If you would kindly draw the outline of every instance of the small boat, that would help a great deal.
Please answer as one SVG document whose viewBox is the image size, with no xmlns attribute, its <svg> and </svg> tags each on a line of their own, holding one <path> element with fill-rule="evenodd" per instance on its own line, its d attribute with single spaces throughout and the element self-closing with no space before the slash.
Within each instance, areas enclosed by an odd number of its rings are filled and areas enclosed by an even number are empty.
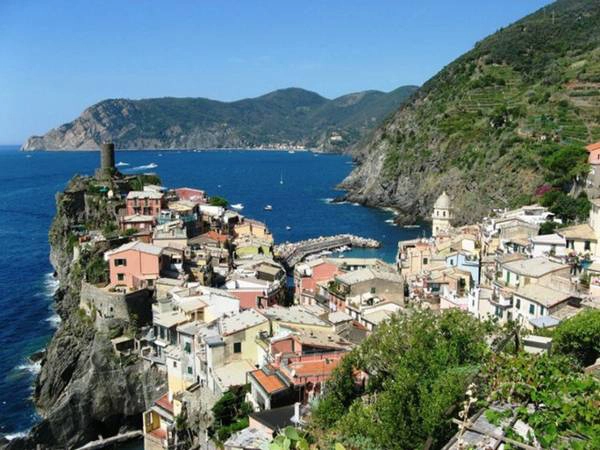
<svg viewBox="0 0 600 450">
<path fill-rule="evenodd" d="M 293 150 L 289 150 L 288 153 L 291 154 L 295 154 L 295 151 Z"/>
<path fill-rule="evenodd" d="M 265 206 L 264 209 L 266 211 L 272 211 L 273 207 L 272 209 L 272 205 L 269 205 L 269 204 Z"/>
<path fill-rule="evenodd" d="M 240 203 L 235 203 L 237 204 L 232 204 L 231 206 L 233 209 L 240 210 L 244 209 L 244 205 Z"/>
<path fill-rule="evenodd" d="M 284 183 L 283 179 L 283 175 L 281 171 L 280 180 L 280 184 L 283 185 Z"/>
<path fill-rule="evenodd" d="M 288 230 L 288 231 L 292 229 L 291 226 L 286 226 L 286 230 Z"/>
<path fill-rule="evenodd" d="M 416 224 L 411 224 L 413 225 L 404 225 L 403 228 L 409 229 L 420 228 L 420 225 Z"/>
</svg>

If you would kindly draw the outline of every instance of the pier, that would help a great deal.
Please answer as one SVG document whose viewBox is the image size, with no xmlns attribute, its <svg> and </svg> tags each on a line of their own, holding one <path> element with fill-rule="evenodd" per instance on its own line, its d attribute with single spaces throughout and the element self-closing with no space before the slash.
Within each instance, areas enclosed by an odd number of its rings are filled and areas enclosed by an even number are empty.
<svg viewBox="0 0 600 450">
<path fill-rule="evenodd" d="M 370 248 L 379 248 L 382 244 L 375 239 L 365 238 L 348 234 L 344 234 L 335 236 L 321 237 L 292 243 L 287 242 L 274 246 L 274 255 L 289 269 L 293 268 L 294 266 L 308 256 L 325 251 L 329 251 L 345 247 Z"/>
</svg>

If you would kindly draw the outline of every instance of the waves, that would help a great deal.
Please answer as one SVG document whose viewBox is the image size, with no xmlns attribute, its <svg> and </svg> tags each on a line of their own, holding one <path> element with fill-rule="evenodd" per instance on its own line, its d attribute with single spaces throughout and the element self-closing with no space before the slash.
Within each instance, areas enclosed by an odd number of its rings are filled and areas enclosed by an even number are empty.
<svg viewBox="0 0 600 450">
<path fill-rule="evenodd" d="M 158 167 L 158 164 L 154 163 L 150 163 L 145 165 L 136 166 L 132 168 L 128 168 L 127 171 L 130 172 L 141 171 L 143 170 L 154 169 Z"/>
<path fill-rule="evenodd" d="M 40 372 L 41 368 L 41 361 L 32 362 L 30 361 L 25 363 L 21 364 L 16 367 L 15 366 L 15 370 L 22 372 L 27 372 L 32 375 L 36 375 Z"/>
<path fill-rule="evenodd" d="M 23 432 L 18 432 L 6 434 L 3 437 L 10 441 L 11 440 L 18 438 L 23 438 L 27 436 L 28 432 L 29 431 L 21 431 Z"/>
<path fill-rule="evenodd" d="M 117 167 L 125 167 L 130 165 L 129 163 L 123 162 L 119 162 L 114 165 Z"/>
</svg>

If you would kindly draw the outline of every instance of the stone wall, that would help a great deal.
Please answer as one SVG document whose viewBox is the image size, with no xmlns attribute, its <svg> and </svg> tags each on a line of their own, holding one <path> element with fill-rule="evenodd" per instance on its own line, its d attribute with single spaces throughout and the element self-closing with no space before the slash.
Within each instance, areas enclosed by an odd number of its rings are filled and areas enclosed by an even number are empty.
<svg viewBox="0 0 600 450">
<path fill-rule="evenodd" d="M 152 322 L 152 313 L 151 309 L 152 301 L 152 291 L 144 289 L 129 293 L 117 292 L 112 292 L 105 288 L 100 288 L 82 281 L 80 296 L 80 308 L 89 316 L 95 320 L 95 324 L 98 330 L 107 328 L 109 322 L 116 319 L 128 322 L 135 320 L 138 326 L 143 326 Z"/>
</svg>

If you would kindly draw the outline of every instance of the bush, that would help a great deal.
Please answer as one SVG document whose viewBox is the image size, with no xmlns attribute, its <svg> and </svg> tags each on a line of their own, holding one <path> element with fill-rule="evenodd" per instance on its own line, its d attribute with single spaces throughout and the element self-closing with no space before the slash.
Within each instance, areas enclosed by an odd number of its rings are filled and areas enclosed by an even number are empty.
<svg viewBox="0 0 600 450">
<path fill-rule="evenodd" d="M 368 442 L 370 447 L 390 449 L 421 448 L 431 436 L 434 447 L 446 442 L 453 432 L 446 412 L 461 399 L 478 366 L 486 361 L 489 354 L 485 340 L 487 325 L 458 310 L 449 310 L 437 315 L 429 311 L 415 311 L 395 318 L 383 325 L 360 346 L 345 357 L 336 369 L 323 397 L 313 412 L 314 436 L 324 436 L 324 442 L 342 436 L 342 443 Z M 370 375 L 366 386 L 355 383 L 353 375 L 357 369 Z"/>
<path fill-rule="evenodd" d="M 588 310 L 582 312 L 560 324 L 557 328 L 554 336 L 553 347 L 555 352 L 576 358 L 581 365 L 586 366 L 593 364 L 600 355 L 600 310 Z"/>
<path fill-rule="evenodd" d="M 209 203 L 210 205 L 215 206 L 227 207 L 228 206 L 228 202 L 225 198 L 217 196 L 215 196 L 210 198 Z"/>
</svg>

